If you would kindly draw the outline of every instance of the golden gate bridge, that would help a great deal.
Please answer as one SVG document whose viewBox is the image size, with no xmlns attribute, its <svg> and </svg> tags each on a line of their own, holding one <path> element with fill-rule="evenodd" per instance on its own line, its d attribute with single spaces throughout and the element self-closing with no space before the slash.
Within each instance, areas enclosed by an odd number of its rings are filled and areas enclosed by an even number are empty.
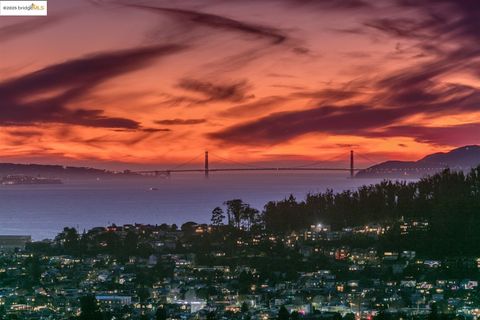
<svg viewBox="0 0 480 320">
<path fill-rule="evenodd" d="M 359 171 L 364 169 L 355 167 L 355 154 L 352 149 L 349 154 L 349 166 L 341 167 L 329 167 L 319 166 L 317 165 L 332 161 L 341 156 L 344 157 L 344 155 L 338 155 L 331 159 L 317 161 L 305 165 L 295 166 L 274 167 L 270 166 L 265 167 L 242 163 L 224 158 L 217 155 L 213 155 L 225 162 L 231 163 L 239 167 L 219 168 L 211 168 L 209 160 L 209 152 L 207 151 L 181 164 L 170 169 L 149 170 L 141 171 L 135 171 L 135 173 L 147 176 L 169 176 L 173 173 L 187 173 L 202 172 L 208 179 L 209 174 L 215 172 L 234 172 L 257 171 L 328 171 L 348 172 L 351 178 L 355 178 L 355 172 Z M 204 158 L 204 166 L 201 168 L 183 168 L 187 165 L 198 159 L 202 154 Z M 364 156 L 362 158 L 366 159 L 370 162 L 374 162 L 373 161 Z"/>
</svg>

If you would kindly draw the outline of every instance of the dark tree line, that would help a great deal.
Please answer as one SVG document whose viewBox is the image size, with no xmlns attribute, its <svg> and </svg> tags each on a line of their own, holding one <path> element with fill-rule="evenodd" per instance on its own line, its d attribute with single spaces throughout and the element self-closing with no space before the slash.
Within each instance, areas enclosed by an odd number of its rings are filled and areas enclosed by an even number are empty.
<svg viewBox="0 0 480 320">
<path fill-rule="evenodd" d="M 211 220 L 213 226 L 221 226 L 224 224 L 223 221 L 227 217 L 227 225 L 237 228 L 237 229 L 250 230 L 255 227 L 263 224 L 262 216 L 258 210 L 245 203 L 240 199 L 234 199 L 224 202 L 224 206 L 226 206 L 226 212 L 224 212 L 222 208 L 216 207 L 212 212 L 212 216 Z"/>
<path fill-rule="evenodd" d="M 400 247 L 410 241 L 409 245 L 414 244 L 420 248 L 434 254 L 465 255 L 480 254 L 480 248 L 474 244 L 480 243 L 480 166 L 467 172 L 447 170 L 415 182 L 397 181 L 385 181 L 375 184 L 363 186 L 354 191 L 348 190 L 338 193 L 328 190 L 322 193 L 308 194 L 302 202 L 291 196 L 281 201 L 270 201 L 265 206 L 263 212 L 249 211 L 251 207 L 238 199 L 225 202 L 229 225 L 246 230 L 264 229 L 270 232 L 282 234 L 306 229 L 313 224 L 322 223 L 331 225 L 332 229 L 337 230 L 347 226 L 355 226 L 370 223 L 388 223 L 393 225 L 401 219 L 427 219 L 430 224 L 430 231 L 422 236 L 422 242 L 418 244 L 418 238 L 414 235 L 400 239 L 398 228 L 393 228 L 385 240 L 395 246 Z M 215 208 L 215 223 L 220 224 L 224 216 L 221 208 Z"/>
<path fill-rule="evenodd" d="M 430 229 L 427 235 L 423 235 L 423 242 L 415 245 L 423 245 L 423 249 L 428 250 L 435 254 L 468 255 L 480 253 L 480 248 L 476 244 L 480 243 L 480 166 L 467 173 L 448 170 L 422 179 L 417 182 L 393 181 L 384 181 L 380 183 L 361 187 L 355 191 L 346 191 L 339 193 L 334 193 L 331 189 L 323 193 L 309 194 L 304 201 L 298 201 L 292 196 L 282 201 L 266 203 L 263 215 L 266 229 L 275 232 L 285 232 L 304 229 L 311 225 L 319 222 L 330 224 L 334 230 L 346 226 L 352 226 L 375 222 L 386 222 L 395 223 L 402 218 L 409 219 L 427 219 L 430 224 Z M 398 229 L 394 228 L 389 236 L 394 243 L 399 244 Z M 415 242 L 416 234 L 401 240 Z"/>
<path fill-rule="evenodd" d="M 282 232 L 304 228 L 318 222 L 329 224 L 335 229 L 372 222 L 397 221 L 402 217 L 409 218 L 424 218 L 442 222 L 446 219 L 454 218 L 475 219 L 480 213 L 480 166 L 465 174 L 461 172 L 447 170 L 429 177 L 423 178 L 417 182 L 393 181 L 384 181 L 380 183 L 364 186 L 355 191 L 348 190 L 340 193 L 335 193 L 331 190 L 316 194 L 308 194 L 304 201 L 298 201 L 292 196 L 281 201 L 267 203 L 263 213 L 267 229 Z"/>
</svg>

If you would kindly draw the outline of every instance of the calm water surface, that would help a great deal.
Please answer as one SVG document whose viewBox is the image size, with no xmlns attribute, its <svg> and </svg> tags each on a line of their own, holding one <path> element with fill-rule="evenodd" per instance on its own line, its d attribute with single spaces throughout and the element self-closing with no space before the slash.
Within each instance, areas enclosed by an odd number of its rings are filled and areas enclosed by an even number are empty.
<svg viewBox="0 0 480 320">
<path fill-rule="evenodd" d="M 110 223 L 122 224 L 129 223 L 147 223 L 151 224 L 174 223 L 180 225 L 187 221 L 208 222 L 212 208 L 221 205 L 226 199 L 241 198 L 260 210 L 268 200 L 280 200 L 291 194 L 302 200 L 308 192 L 318 192 L 331 188 L 337 191 L 355 188 L 363 184 L 373 183 L 377 180 L 355 179 L 348 179 L 345 174 L 317 173 L 283 173 L 213 173 L 207 181 L 201 174 L 177 174 L 168 179 L 154 178 L 138 180 L 116 181 L 99 180 L 77 181 L 66 180 L 63 185 L 0 186 L 0 234 L 29 234 L 36 240 L 53 237 L 66 226 L 73 226 L 81 231 L 96 226 L 104 226 Z M 150 191 L 151 187 L 159 190 Z"/>
</svg>

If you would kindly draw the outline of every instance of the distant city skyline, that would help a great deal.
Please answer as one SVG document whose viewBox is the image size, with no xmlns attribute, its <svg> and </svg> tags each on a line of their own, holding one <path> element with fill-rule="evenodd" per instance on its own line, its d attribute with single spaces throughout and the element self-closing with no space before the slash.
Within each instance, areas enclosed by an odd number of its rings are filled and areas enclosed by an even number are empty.
<svg viewBox="0 0 480 320">
<path fill-rule="evenodd" d="M 387 1 L 347 0 L 304 1 L 284 0 L 188 0 L 179 2 L 165 1 L 71 1 L 49 0 L 48 17 L 0 17 L 0 126 L 0 162 L 29 162 L 119 168 L 181 163 L 207 150 L 232 160 L 255 163 L 297 163 L 319 160 L 327 161 L 344 154 L 346 164 L 350 148 L 379 161 L 388 159 L 415 160 L 433 152 L 446 151 L 462 145 L 478 144 L 480 95 L 478 66 L 480 55 L 478 48 L 480 7 L 472 0 Z"/>
</svg>

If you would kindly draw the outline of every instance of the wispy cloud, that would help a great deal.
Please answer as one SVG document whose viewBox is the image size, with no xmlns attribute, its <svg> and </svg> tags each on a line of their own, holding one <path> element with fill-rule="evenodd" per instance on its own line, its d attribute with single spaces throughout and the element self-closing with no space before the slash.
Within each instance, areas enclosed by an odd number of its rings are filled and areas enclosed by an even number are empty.
<svg viewBox="0 0 480 320">
<path fill-rule="evenodd" d="M 379 32 L 391 37 L 410 40 L 418 49 L 427 51 L 430 59 L 414 63 L 399 70 L 394 71 L 372 80 L 366 85 L 367 93 L 343 88 L 336 88 L 304 93 L 303 96 L 310 96 L 315 99 L 316 105 L 306 110 L 295 110 L 273 114 L 231 126 L 210 134 L 211 138 L 227 143 L 248 144 L 257 144 L 261 145 L 284 142 L 309 133 L 317 133 L 329 135 L 353 135 L 367 137 L 384 137 L 401 136 L 410 137 L 422 142 L 451 144 L 455 141 L 472 141 L 466 137 L 477 129 L 477 125 L 434 127 L 398 126 L 412 116 L 434 117 L 444 115 L 468 113 L 477 110 L 480 103 L 480 89 L 463 83 L 445 82 L 446 78 L 458 73 L 469 74 L 473 77 L 478 77 L 480 73 L 473 66 L 479 65 L 480 52 L 478 48 L 480 21 L 480 7 L 469 1 L 442 0 L 421 2 L 407 1 L 397 1 L 397 6 L 417 10 L 417 14 L 410 18 L 375 18 L 364 23 L 360 29 L 362 33 Z M 361 103 L 353 104 L 344 101 L 362 96 Z M 456 130 L 459 134 L 448 135 Z"/>
<path fill-rule="evenodd" d="M 174 119 L 170 119 L 158 120 L 154 122 L 161 125 L 167 125 L 171 126 L 176 125 L 194 125 L 206 123 L 208 121 L 205 119 L 181 119 L 178 118 Z"/>
<path fill-rule="evenodd" d="M 478 132 L 480 132 L 480 123 L 467 123 L 465 124 L 455 125 L 439 127 L 440 126 L 393 126 L 379 132 L 370 132 L 369 135 L 373 137 L 379 136 L 380 137 L 389 137 L 406 136 L 414 138 L 418 142 L 436 145 L 454 145 L 479 144 Z"/>
<path fill-rule="evenodd" d="M 46 19 L 39 19 L 34 17 L 26 18 L 28 20 L 23 20 L 19 22 L 7 25 L 0 27 L 0 42 L 5 42 L 12 39 L 18 38 L 24 35 L 31 34 L 39 31 L 43 29 L 57 24 L 65 19 L 65 15 L 51 15 Z"/>
<path fill-rule="evenodd" d="M 60 123 L 94 127 L 119 128 L 126 128 L 133 129 L 140 128 L 140 123 L 135 120 L 105 115 L 104 111 L 99 109 L 71 108 L 70 105 L 102 83 L 115 77 L 141 68 L 152 64 L 155 59 L 178 52 L 183 48 L 176 45 L 142 47 L 134 49 L 106 52 L 68 61 L 50 66 L 14 79 L 7 80 L 0 83 L 0 125 L 32 125 L 38 123 Z M 28 93 L 29 100 L 25 101 L 26 93 Z M 44 93 L 52 96 L 43 97 Z"/>
<path fill-rule="evenodd" d="M 221 111 L 217 114 L 223 117 L 230 117 L 234 118 L 241 117 L 253 117 L 270 112 L 282 105 L 290 99 L 288 97 L 276 96 L 268 96 L 270 97 L 265 97 L 253 102 L 248 103 L 234 106 Z"/>
<path fill-rule="evenodd" d="M 186 78 L 179 80 L 178 87 L 180 88 L 194 93 L 198 93 L 204 96 L 204 99 L 199 99 L 197 103 L 204 103 L 218 101 L 224 101 L 239 102 L 244 101 L 252 97 L 248 92 L 249 86 L 246 81 L 242 81 L 229 84 L 219 84 L 207 81 Z"/>
<path fill-rule="evenodd" d="M 197 11 L 174 8 L 149 6 L 145 5 L 132 4 L 128 7 L 131 7 L 159 13 L 183 20 L 184 23 L 190 23 L 226 31 L 237 32 L 261 38 L 267 39 L 273 43 L 271 44 L 281 44 L 287 40 L 287 35 L 278 29 L 241 21 L 219 15 Z"/>
</svg>

